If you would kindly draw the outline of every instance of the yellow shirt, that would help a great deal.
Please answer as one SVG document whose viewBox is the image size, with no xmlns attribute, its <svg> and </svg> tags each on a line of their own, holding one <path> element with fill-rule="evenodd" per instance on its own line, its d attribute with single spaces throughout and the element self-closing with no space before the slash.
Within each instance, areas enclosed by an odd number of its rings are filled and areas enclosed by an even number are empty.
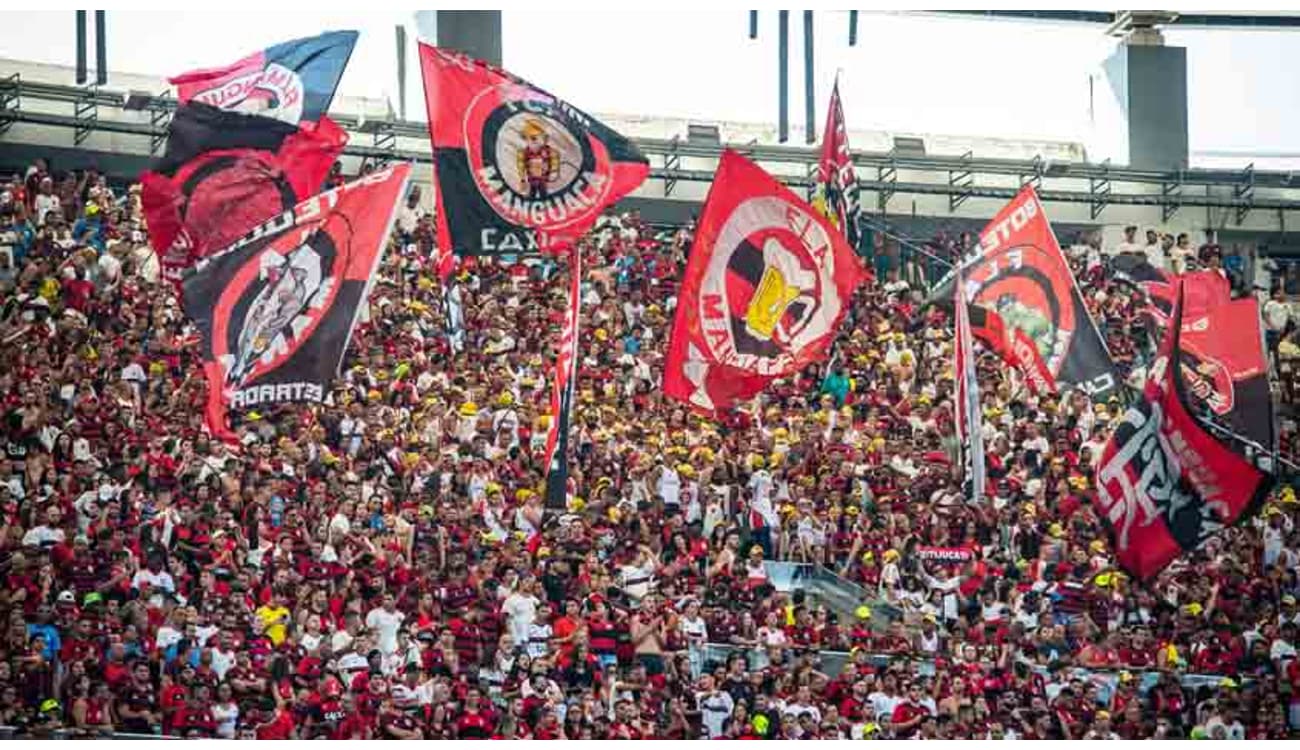
<svg viewBox="0 0 1300 750">
<path fill-rule="evenodd" d="M 268 605 L 262 605 L 255 612 L 262 625 L 264 631 L 275 647 L 282 644 L 286 638 L 287 632 L 286 622 L 290 613 L 288 609 L 284 607 L 275 608 Z"/>
</svg>

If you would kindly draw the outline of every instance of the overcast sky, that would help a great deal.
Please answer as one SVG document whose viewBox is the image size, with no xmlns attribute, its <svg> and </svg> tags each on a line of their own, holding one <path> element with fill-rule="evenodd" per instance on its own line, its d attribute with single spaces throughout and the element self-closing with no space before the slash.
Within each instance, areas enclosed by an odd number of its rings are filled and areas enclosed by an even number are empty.
<svg viewBox="0 0 1300 750">
<path fill-rule="evenodd" d="M 817 114 L 821 118 L 830 83 L 838 69 L 850 128 L 1089 142 L 1089 77 L 1116 45 L 1099 27 L 862 13 L 857 47 L 847 47 L 847 12 L 819 11 L 815 13 Z M 776 116 L 776 12 L 762 12 L 758 41 L 747 39 L 747 13 L 741 9 L 698 13 L 664 12 L 507 10 L 502 18 L 505 66 L 586 110 L 719 120 L 774 121 Z M 262 46 L 328 29 L 355 28 L 363 33 L 340 88 L 343 95 L 392 95 L 396 90 L 394 24 L 405 23 L 414 31 L 412 13 L 380 9 L 362 13 L 261 13 L 251 25 L 247 13 L 110 11 L 110 67 L 114 70 L 165 75 L 229 62 Z M 1300 43 L 1294 32 L 1167 32 L 1167 42 L 1188 47 L 1190 139 L 1192 151 L 1300 152 Z M 69 64 L 74 60 L 73 11 L 0 13 L 0 57 Z M 791 122 L 803 122 L 802 14 L 791 12 Z M 418 72 L 410 71 L 411 116 L 422 116 Z M 1107 91 L 1098 81 L 1096 96 Z"/>
</svg>

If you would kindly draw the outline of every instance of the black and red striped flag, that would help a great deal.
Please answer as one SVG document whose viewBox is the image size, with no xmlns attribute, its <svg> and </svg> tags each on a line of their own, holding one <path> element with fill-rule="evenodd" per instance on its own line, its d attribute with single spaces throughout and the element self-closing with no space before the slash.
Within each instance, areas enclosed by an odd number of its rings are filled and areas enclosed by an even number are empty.
<svg viewBox="0 0 1300 750">
<path fill-rule="evenodd" d="M 1264 501 L 1274 479 L 1204 428 L 1191 413 L 1183 371 L 1188 352 L 1183 348 L 1184 285 L 1179 284 L 1160 352 L 1149 369 L 1143 396 L 1127 410 L 1103 451 L 1096 474 L 1098 492 L 1094 501 L 1099 515 L 1107 522 L 1120 566 L 1139 579 L 1150 579 L 1185 552 L 1197 549 L 1214 534 L 1239 522 Z"/>
<path fill-rule="evenodd" d="M 977 502 L 984 496 L 985 480 L 985 464 L 982 437 L 982 418 L 968 306 L 963 302 L 962 272 L 958 267 L 956 275 L 954 370 L 956 389 L 956 427 L 967 476 L 970 481 L 970 501 Z"/>
<path fill-rule="evenodd" d="M 570 287 L 568 304 L 556 362 L 556 368 L 553 380 L 551 401 L 552 413 L 545 446 L 544 463 L 546 470 L 546 503 L 549 508 L 564 508 L 566 503 L 568 430 L 570 412 L 576 380 L 577 348 L 581 300 L 581 252 L 575 247 L 570 254 Z"/>
<path fill-rule="evenodd" d="M 852 248 L 858 248 L 859 241 L 858 220 L 860 209 L 859 191 L 854 171 L 842 106 L 836 81 L 829 101 L 820 159 L 814 177 L 814 191 L 810 201 L 814 208 L 842 232 Z"/>
</svg>

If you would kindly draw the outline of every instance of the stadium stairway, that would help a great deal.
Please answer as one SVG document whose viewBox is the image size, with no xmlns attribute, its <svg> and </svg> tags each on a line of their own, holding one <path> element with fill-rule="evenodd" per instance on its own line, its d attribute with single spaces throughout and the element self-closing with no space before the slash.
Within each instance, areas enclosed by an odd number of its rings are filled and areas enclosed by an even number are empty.
<svg viewBox="0 0 1300 750">
<path fill-rule="evenodd" d="M 859 606 L 866 605 L 871 609 L 873 630 L 883 630 L 901 614 L 895 607 L 878 598 L 876 594 L 840 576 L 825 566 L 803 563 L 765 561 L 769 580 L 777 592 L 786 593 L 803 590 L 809 606 L 822 605 L 836 614 L 842 627 L 851 627 L 857 616 Z"/>
</svg>

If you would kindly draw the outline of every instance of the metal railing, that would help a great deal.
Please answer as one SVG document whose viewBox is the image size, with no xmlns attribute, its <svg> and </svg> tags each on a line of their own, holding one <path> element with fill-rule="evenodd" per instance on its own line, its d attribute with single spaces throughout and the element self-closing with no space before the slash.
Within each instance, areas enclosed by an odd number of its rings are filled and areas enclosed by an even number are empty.
<svg viewBox="0 0 1300 750">
<path fill-rule="evenodd" d="M 1164 674 L 1176 674 L 1183 687 L 1192 688 L 1219 686 L 1226 676 L 1218 674 L 1163 672 L 1155 670 L 1095 669 L 1083 667 L 1072 667 L 1065 670 L 1066 677 L 1083 679 L 1099 686 L 1106 699 L 1119 682 L 1121 673 L 1127 672 L 1138 680 L 1139 691 L 1146 692 L 1156 685 Z M 865 657 L 866 663 L 878 670 L 900 662 L 914 667 L 916 676 L 931 677 L 938 675 L 938 668 L 934 659 L 914 657 L 908 654 L 871 653 Z M 721 643 L 706 643 L 705 662 L 725 664 L 730 657 L 737 654 L 744 656 L 749 670 L 765 667 L 765 657 L 756 649 Z M 817 655 L 819 670 L 830 677 L 836 677 L 855 654 L 849 652 L 834 650 L 818 650 Z M 1048 667 L 1025 664 L 1029 669 L 1043 675 L 1049 674 Z M 1238 683 L 1249 683 L 1253 679 L 1249 677 L 1238 677 Z"/>
<path fill-rule="evenodd" d="M 977 185 L 977 176 L 1016 177 L 1018 184 L 1030 179 L 1042 186 L 1038 194 L 1045 202 L 1098 203 L 1097 191 L 1051 189 L 1044 181 L 1067 180 L 1108 185 L 1104 205 L 1160 206 L 1172 212 L 1184 207 L 1232 208 L 1240 217 L 1253 209 L 1300 210 L 1300 200 L 1261 196 L 1253 189 L 1300 189 L 1300 175 L 1282 171 L 1187 169 L 1168 172 L 1080 162 L 1056 162 L 963 156 L 910 155 L 891 152 L 855 151 L 852 156 L 858 175 L 873 174 L 883 169 L 894 175 L 894 179 L 858 180 L 862 190 L 893 194 L 945 195 L 963 200 L 973 197 L 1008 199 L 1017 192 L 1017 187 Z M 18 122 L 70 128 L 84 133 L 100 131 L 136 134 L 156 139 L 165 134 L 164 117 L 145 122 L 107 118 L 98 110 L 123 111 L 124 93 L 25 80 L 15 74 L 0 81 L 0 128 Z M 664 167 L 652 169 L 652 176 L 675 184 L 679 181 L 712 182 L 713 171 L 675 168 L 683 158 L 717 159 L 726 148 L 737 148 L 758 162 L 811 165 L 819 159 L 817 149 L 795 146 L 693 142 L 689 139 L 631 138 L 643 153 L 660 157 Z M 366 146 L 351 142 L 344 153 L 356 156 L 430 163 L 429 149 L 397 150 L 396 138 L 427 139 L 427 125 L 421 122 L 385 119 L 360 121 L 356 116 L 330 113 L 341 126 L 363 137 L 383 133 L 393 144 Z M 23 100 L 73 104 L 74 115 L 64 115 L 31 110 Z M 170 112 L 177 106 L 174 98 L 154 96 L 145 109 L 150 112 Z M 900 170 L 935 174 L 935 182 L 896 182 Z M 1116 192 L 1108 188 L 1116 183 L 1160 187 L 1154 192 Z M 809 178 L 782 174 L 781 179 L 791 186 L 811 185 Z M 78 109 L 97 112 L 94 118 L 76 116 Z M 1237 188 L 1248 180 L 1253 190 L 1246 195 Z M 954 184 L 948 176 L 957 171 L 966 177 Z M 1233 188 L 1220 194 L 1210 194 L 1210 187 Z M 1203 187 L 1207 190 L 1183 191 L 1184 187 Z"/>
<path fill-rule="evenodd" d="M 19 727 L 4 725 L 0 725 L 0 741 L 20 739 L 79 740 L 107 740 L 130 741 L 167 740 L 182 740 L 178 736 L 145 734 L 111 731 L 86 731 L 66 728 L 47 731 L 38 730 L 33 732 L 27 731 Z"/>
</svg>

